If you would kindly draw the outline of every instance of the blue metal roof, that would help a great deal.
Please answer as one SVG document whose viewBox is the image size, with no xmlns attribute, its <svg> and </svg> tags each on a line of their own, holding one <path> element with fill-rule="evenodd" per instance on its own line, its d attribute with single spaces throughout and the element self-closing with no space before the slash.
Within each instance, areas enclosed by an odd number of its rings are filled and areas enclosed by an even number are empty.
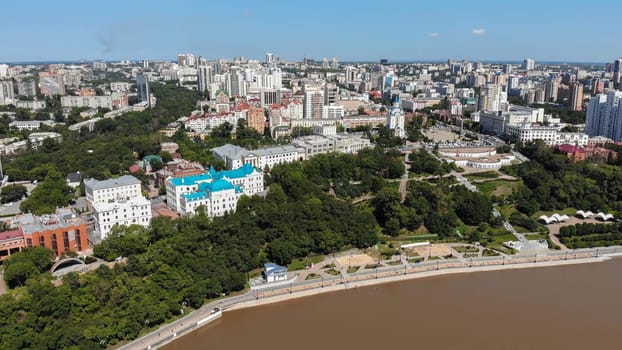
<svg viewBox="0 0 622 350">
<path fill-rule="evenodd" d="M 287 271 L 287 267 L 281 266 L 274 263 L 267 263 L 265 264 L 264 265 L 265 273 L 266 275 L 274 273 L 282 272 L 286 272 Z"/>
<path fill-rule="evenodd" d="M 171 179 L 172 184 L 175 186 L 187 186 L 194 185 L 199 182 L 203 182 L 212 180 L 214 178 L 209 173 L 205 173 L 203 174 L 195 175 L 191 176 L 175 178 Z"/>
<path fill-rule="evenodd" d="M 210 168 L 210 174 L 216 178 L 221 179 L 225 178 L 234 179 L 243 178 L 255 171 L 255 168 L 251 164 L 247 163 L 242 166 L 236 169 L 232 170 L 226 170 L 217 172 Z"/>
<path fill-rule="evenodd" d="M 191 176 L 170 179 L 174 186 L 189 186 L 194 185 L 198 183 L 205 182 L 209 182 L 210 180 L 231 179 L 236 179 L 243 178 L 257 170 L 251 165 L 247 163 L 246 164 L 237 169 L 231 170 L 217 171 L 211 166 L 208 172 L 203 174 Z"/>
</svg>

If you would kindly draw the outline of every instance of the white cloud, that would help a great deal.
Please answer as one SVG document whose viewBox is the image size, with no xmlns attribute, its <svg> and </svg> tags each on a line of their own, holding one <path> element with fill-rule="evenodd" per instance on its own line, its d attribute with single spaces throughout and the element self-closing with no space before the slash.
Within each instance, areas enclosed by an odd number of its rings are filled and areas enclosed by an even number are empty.
<svg viewBox="0 0 622 350">
<path fill-rule="evenodd" d="M 486 30 L 482 28 L 476 28 L 478 29 L 473 29 L 472 32 L 473 35 L 481 36 L 485 34 L 486 32 Z"/>
<path fill-rule="evenodd" d="M 436 38 L 440 37 L 440 33 L 436 32 L 433 32 L 429 34 L 429 37 L 434 38 Z"/>
</svg>

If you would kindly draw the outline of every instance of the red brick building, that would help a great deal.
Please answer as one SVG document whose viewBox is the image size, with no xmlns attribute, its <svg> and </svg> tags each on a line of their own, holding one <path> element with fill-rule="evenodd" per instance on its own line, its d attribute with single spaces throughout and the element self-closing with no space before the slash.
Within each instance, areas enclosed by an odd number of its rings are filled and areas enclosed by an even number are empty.
<svg viewBox="0 0 622 350">
<path fill-rule="evenodd" d="M 561 153 L 565 154 L 568 158 L 569 159 L 575 162 L 585 160 L 587 156 L 585 150 L 579 147 L 574 146 L 569 144 L 565 144 L 557 146 L 557 150 Z"/>
<path fill-rule="evenodd" d="M 24 243 L 23 234 L 21 230 L 17 229 L 15 230 L 0 232 L 0 261 L 1 261 L 7 258 L 12 254 L 17 252 L 21 252 L 25 247 Z"/>
<path fill-rule="evenodd" d="M 70 208 L 62 208 L 57 210 L 55 214 L 37 216 L 29 213 L 16 216 L 14 223 L 23 234 L 23 243 L 26 248 L 38 246 L 44 246 L 54 251 L 58 257 L 69 251 L 74 252 L 79 252 L 88 249 L 88 242 L 86 224 L 82 218 L 74 213 Z"/>
</svg>

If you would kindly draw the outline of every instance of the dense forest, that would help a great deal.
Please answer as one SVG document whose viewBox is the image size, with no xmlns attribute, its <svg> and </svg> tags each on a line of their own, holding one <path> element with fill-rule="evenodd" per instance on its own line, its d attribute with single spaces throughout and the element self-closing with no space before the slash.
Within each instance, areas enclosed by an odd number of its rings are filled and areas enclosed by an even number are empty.
<svg viewBox="0 0 622 350">
<path fill-rule="evenodd" d="M 556 154 L 554 150 L 539 141 L 519 146 L 519 151 L 532 160 L 501 169 L 506 173 L 520 177 L 522 181 L 512 195 L 511 200 L 520 212 L 531 215 L 539 210 L 557 210 L 571 207 L 584 210 L 612 212 L 620 212 L 622 208 L 622 171 L 621 167 L 604 164 L 596 165 L 586 161 L 573 163 L 564 154 Z"/>
</svg>

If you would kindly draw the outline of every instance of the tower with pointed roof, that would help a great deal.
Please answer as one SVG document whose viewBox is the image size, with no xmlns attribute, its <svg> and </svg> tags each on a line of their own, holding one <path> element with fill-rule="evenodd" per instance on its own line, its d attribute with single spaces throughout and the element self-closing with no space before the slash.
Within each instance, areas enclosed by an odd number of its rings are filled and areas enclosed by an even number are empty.
<svg viewBox="0 0 622 350">
<path fill-rule="evenodd" d="M 400 105 L 398 96 L 395 96 L 392 107 L 391 106 L 387 115 L 387 120 L 386 124 L 388 128 L 394 131 L 394 135 L 401 138 L 405 138 L 406 136 L 404 127 L 405 115 Z"/>
</svg>

